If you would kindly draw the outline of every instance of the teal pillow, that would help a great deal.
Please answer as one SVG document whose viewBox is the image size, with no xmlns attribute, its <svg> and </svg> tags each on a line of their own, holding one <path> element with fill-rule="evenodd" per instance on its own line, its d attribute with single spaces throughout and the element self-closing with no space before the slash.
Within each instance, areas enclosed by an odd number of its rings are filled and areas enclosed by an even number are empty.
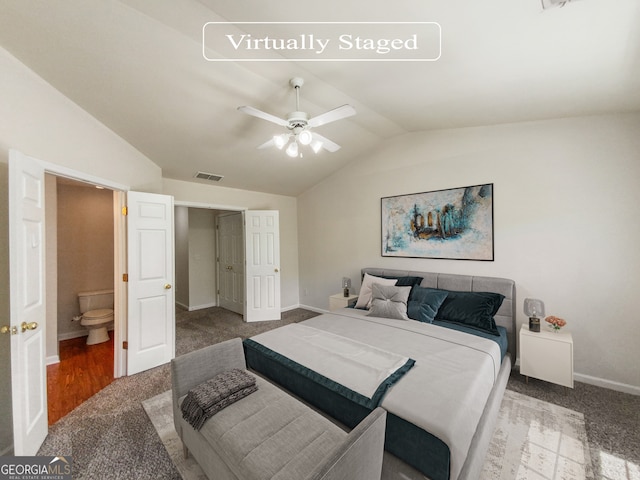
<svg viewBox="0 0 640 480">
<path fill-rule="evenodd" d="M 413 286 L 408 304 L 408 315 L 411 319 L 427 323 L 432 323 L 435 318 L 439 308 L 447 297 L 447 292 L 442 290 Z"/>
<path fill-rule="evenodd" d="M 501 294 L 489 292 L 463 292 L 447 291 L 447 297 L 437 311 L 436 320 L 449 321 L 463 324 L 469 327 L 487 332 L 497 336 L 499 335 L 495 321 L 493 317 L 499 309 L 505 297 Z"/>
</svg>

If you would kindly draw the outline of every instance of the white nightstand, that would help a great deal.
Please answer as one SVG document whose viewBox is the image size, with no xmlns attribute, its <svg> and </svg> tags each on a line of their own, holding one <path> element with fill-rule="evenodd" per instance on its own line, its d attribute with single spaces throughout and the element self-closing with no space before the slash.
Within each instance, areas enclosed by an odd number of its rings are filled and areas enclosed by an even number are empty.
<svg viewBox="0 0 640 480">
<path fill-rule="evenodd" d="M 528 329 L 528 325 L 522 325 L 519 333 L 520 347 L 520 373 L 528 377 L 532 377 L 568 387 L 573 389 L 573 342 L 571 333 L 562 331 L 556 333 L 550 330 L 544 331 L 544 326 L 541 321 L 541 332 L 533 332 Z"/>
<path fill-rule="evenodd" d="M 350 295 L 346 298 L 343 293 L 339 294 L 331 295 L 329 298 L 329 308 L 331 311 L 346 307 L 355 305 L 357 301 L 358 295 Z"/>
</svg>

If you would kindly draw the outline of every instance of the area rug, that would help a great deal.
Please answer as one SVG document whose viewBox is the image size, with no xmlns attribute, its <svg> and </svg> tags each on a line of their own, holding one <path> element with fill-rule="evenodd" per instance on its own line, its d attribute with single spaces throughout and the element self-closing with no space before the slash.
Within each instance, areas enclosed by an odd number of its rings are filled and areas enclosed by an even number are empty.
<svg viewBox="0 0 640 480">
<path fill-rule="evenodd" d="M 571 410 L 508 390 L 506 390 L 492 441 L 480 480 L 590 480 L 594 479 L 587 441 L 583 415 Z M 170 390 L 142 402 L 144 408 L 174 464 L 184 480 L 207 480 L 205 475 L 193 458 L 184 459 L 182 445 L 173 427 L 173 417 Z M 395 466 L 383 470 L 383 480 L 395 478 L 418 478 L 408 470 L 394 474 Z"/>
<path fill-rule="evenodd" d="M 583 414 L 506 389 L 496 427 L 486 459 L 482 476 L 482 480 L 590 480 L 594 478 L 587 440 Z"/>
</svg>

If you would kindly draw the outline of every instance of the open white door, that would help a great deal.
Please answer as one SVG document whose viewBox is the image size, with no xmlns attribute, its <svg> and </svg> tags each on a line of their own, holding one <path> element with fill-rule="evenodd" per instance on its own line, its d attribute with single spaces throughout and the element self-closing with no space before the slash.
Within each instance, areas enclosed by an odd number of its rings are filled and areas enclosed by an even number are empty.
<svg viewBox="0 0 640 480">
<path fill-rule="evenodd" d="M 46 375 L 45 328 L 46 320 L 45 299 L 44 218 L 44 167 L 36 160 L 11 149 L 9 156 L 9 194 L 10 304 L 11 362 L 14 441 L 14 456 L 34 456 L 48 433 Z"/>
<path fill-rule="evenodd" d="M 173 287 L 174 281 L 174 238 L 173 197 L 164 195 L 135 192 L 127 192 L 128 293 L 127 310 L 128 317 L 127 334 L 128 340 L 127 363 L 127 374 L 131 375 L 169 362 L 175 355 L 175 312 Z"/>
<path fill-rule="evenodd" d="M 279 211 L 254 211 L 245 211 L 245 223 L 246 289 L 245 322 L 272 320 L 277 320 L 281 318 L 280 263 L 279 238 Z"/>
</svg>

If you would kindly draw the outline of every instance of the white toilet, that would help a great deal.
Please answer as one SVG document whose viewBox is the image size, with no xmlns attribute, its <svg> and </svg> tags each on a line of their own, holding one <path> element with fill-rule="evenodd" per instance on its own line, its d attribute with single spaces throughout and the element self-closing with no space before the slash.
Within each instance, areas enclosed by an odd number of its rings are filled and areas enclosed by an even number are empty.
<svg viewBox="0 0 640 480">
<path fill-rule="evenodd" d="M 98 344 L 110 340 L 107 329 L 114 320 L 114 294 L 113 290 L 98 290 L 96 291 L 80 292 L 78 295 L 80 309 L 82 316 L 80 323 L 88 329 L 89 333 L 86 343 L 88 345 Z"/>
</svg>

